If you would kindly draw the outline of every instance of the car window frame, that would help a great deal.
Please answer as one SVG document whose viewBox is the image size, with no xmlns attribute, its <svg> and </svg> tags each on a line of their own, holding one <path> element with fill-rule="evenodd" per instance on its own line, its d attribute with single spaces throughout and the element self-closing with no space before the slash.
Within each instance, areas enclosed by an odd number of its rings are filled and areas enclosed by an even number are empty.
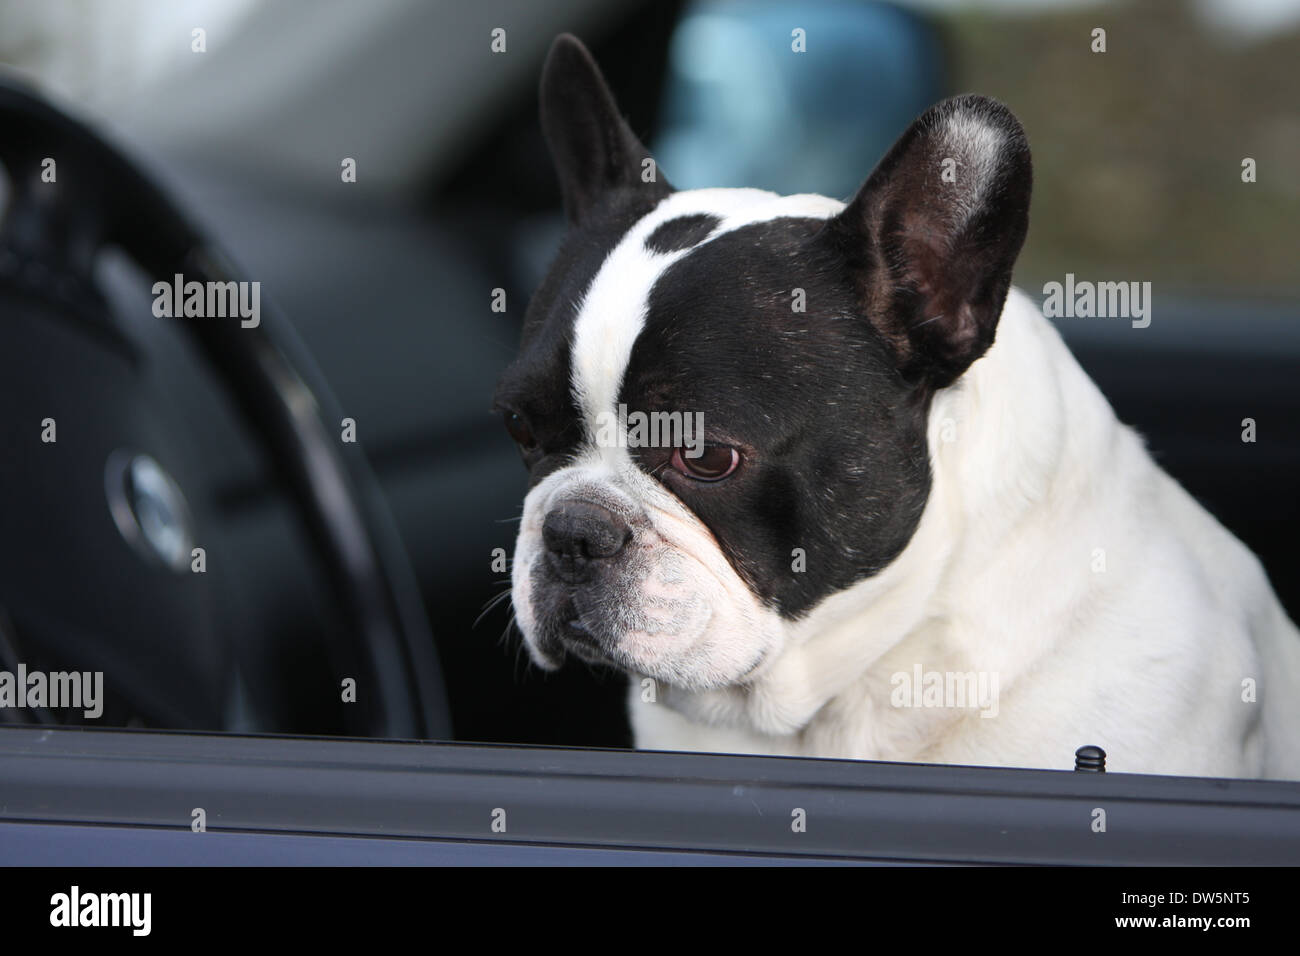
<svg viewBox="0 0 1300 956">
<path fill-rule="evenodd" d="M 75 838 L 86 826 L 167 832 L 192 841 L 200 807 L 207 833 L 293 835 L 330 841 L 342 859 L 377 840 L 420 841 L 434 845 L 506 845 L 562 851 L 583 848 L 607 854 L 656 852 L 809 862 L 816 861 L 973 864 L 1294 865 L 1300 858 L 1300 782 L 1246 780 L 776 757 L 353 739 L 12 726 L 0 728 L 0 843 L 31 844 L 31 826 L 49 827 L 51 845 Z M 182 843 L 194 863 L 234 852 L 241 841 L 226 840 L 218 846 Z"/>
</svg>

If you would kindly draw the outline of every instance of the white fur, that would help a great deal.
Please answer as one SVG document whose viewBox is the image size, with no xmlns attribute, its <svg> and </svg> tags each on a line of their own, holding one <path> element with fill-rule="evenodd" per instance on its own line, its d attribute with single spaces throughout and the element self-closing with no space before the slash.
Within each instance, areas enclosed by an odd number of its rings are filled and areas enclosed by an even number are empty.
<svg viewBox="0 0 1300 956">
<path fill-rule="evenodd" d="M 1000 162 L 1007 136 L 998 127 L 969 112 L 963 112 L 947 118 L 942 129 L 937 131 L 944 145 L 936 151 L 939 155 L 955 160 L 955 178 L 963 187 L 952 194 L 956 204 L 953 210 L 953 221 L 949 227 L 951 232 L 958 233 L 982 205 L 988 184 L 993 181 Z"/>
<path fill-rule="evenodd" d="M 514 600 L 526 639 L 532 630 L 528 572 L 541 553 L 540 521 L 558 499 L 599 489 L 629 515 L 645 515 L 646 583 L 663 560 L 677 561 L 676 598 L 688 595 L 712 603 L 712 614 L 694 616 L 681 601 L 668 627 L 684 637 L 666 651 L 632 635 L 624 663 L 634 674 L 629 699 L 637 747 L 1068 769 L 1078 745 L 1100 744 L 1113 771 L 1300 779 L 1300 634 L 1284 614 L 1256 558 L 1153 462 L 1136 433 L 1118 422 L 1108 404 L 1028 297 L 1013 289 L 990 351 L 933 401 L 929 431 L 934 487 L 914 537 L 897 559 L 879 574 L 824 600 L 799 622 L 787 622 L 761 607 L 736 576 L 705 526 L 617 448 L 591 449 L 529 492 L 516 555 Z M 644 238 L 667 218 L 708 211 L 724 218 L 714 236 L 743 224 L 785 215 L 830 216 L 843 206 L 823 197 L 779 197 L 753 190 L 703 190 L 672 194 L 614 249 L 583 302 L 575 332 L 574 393 L 589 423 L 600 410 L 612 410 L 654 279 L 682 253 L 656 257 L 644 250 Z M 992 672 L 1000 690 L 996 717 L 985 718 L 975 709 L 897 707 L 890 703 L 894 680 L 918 665 L 928 672 Z M 652 696 L 637 677 L 648 672 L 659 681 Z M 1256 683 L 1257 702 L 1242 701 L 1246 680 Z M 1104 551 L 1105 571 L 1097 570 L 1096 548 Z"/>
<path fill-rule="evenodd" d="M 601 617 L 619 627 L 620 641 L 607 652 L 620 667 L 681 689 L 703 689 L 726 686 L 748 679 L 757 664 L 780 646 L 783 624 L 779 615 L 764 606 L 732 568 L 705 525 L 674 496 L 629 460 L 620 465 L 593 453 L 575 464 L 552 473 L 527 495 L 517 544 L 512 593 L 520 626 L 534 661 L 545 668 L 556 666 L 534 642 L 536 630 L 531 593 L 532 569 L 545 556 L 541 528 L 545 515 L 567 498 L 598 503 L 623 518 L 634 529 L 634 540 L 625 548 L 626 585 L 601 608 Z"/>
</svg>

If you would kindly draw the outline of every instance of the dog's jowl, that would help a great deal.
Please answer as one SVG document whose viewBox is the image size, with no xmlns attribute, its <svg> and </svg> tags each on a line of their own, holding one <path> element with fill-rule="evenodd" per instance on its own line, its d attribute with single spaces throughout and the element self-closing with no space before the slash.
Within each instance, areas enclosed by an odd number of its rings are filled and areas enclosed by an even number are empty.
<svg viewBox="0 0 1300 956">
<path fill-rule="evenodd" d="M 541 81 L 541 119 L 560 177 L 570 231 L 527 313 L 519 356 L 500 381 L 495 401 L 532 477 L 515 552 L 512 600 L 534 663 L 555 669 L 568 654 L 633 674 L 629 707 L 638 746 L 910 761 L 1068 768 L 1078 745 L 1101 745 L 1113 771 L 1300 778 L 1300 640 L 1255 557 L 1153 462 L 1137 433 L 1122 425 L 1036 306 L 1010 283 L 1027 232 L 1032 172 L 1027 136 L 1005 106 L 975 95 L 940 102 L 913 123 L 849 201 L 742 189 L 674 190 L 662 175 L 644 177 L 648 153 L 626 124 L 588 52 L 570 36 L 554 44 Z M 629 428 L 660 417 L 692 428 Z"/>
</svg>

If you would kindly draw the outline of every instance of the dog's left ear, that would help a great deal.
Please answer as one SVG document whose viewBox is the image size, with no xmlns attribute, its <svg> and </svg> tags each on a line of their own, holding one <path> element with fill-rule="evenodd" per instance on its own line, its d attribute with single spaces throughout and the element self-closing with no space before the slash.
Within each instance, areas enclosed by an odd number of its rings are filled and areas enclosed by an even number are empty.
<svg viewBox="0 0 1300 956">
<path fill-rule="evenodd" d="M 1032 173 L 1028 143 L 1021 125 L 1005 106 L 984 97 L 968 96 L 942 101 L 922 115 L 892 147 L 844 211 L 829 221 L 823 234 L 842 254 L 857 286 L 863 310 L 892 347 L 900 370 L 937 388 L 950 384 L 990 347 L 1010 285 L 1012 269 L 1027 232 Z"/>
<path fill-rule="evenodd" d="M 564 33 L 554 40 L 544 67 L 540 89 L 540 121 L 558 171 L 566 215 L 571 223 L 580 223 L 603 197 L 616 190 L 639 191 L 650 206 L 674 190 L 655 167 L 647 169 L 646 162 L 651 156 L 621 116 L 613 96 L 589 51 L 576 37 Z"/>
</svg>

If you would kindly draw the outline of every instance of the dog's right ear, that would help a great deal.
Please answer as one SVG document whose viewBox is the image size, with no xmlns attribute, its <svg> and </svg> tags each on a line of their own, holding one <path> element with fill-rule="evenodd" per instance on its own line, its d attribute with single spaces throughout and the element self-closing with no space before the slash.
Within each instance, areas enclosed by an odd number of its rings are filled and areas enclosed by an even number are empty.
<svg viewBox="0 0 1300 956">
<path fill-rule="evenodd" d="M 651 205 L 673 190 L 655 167 L 645 167 L 650 154 L 620 115 L 615 100 L 590 53 L 576 37 L 565 33 L 555 39 L 544 66 L 540 89 L 540 119 L 559 177 L 567 219 L 574 224 L 582 222 L 601 199 L 614 190 L 640 190 Z"/>
</svg>

